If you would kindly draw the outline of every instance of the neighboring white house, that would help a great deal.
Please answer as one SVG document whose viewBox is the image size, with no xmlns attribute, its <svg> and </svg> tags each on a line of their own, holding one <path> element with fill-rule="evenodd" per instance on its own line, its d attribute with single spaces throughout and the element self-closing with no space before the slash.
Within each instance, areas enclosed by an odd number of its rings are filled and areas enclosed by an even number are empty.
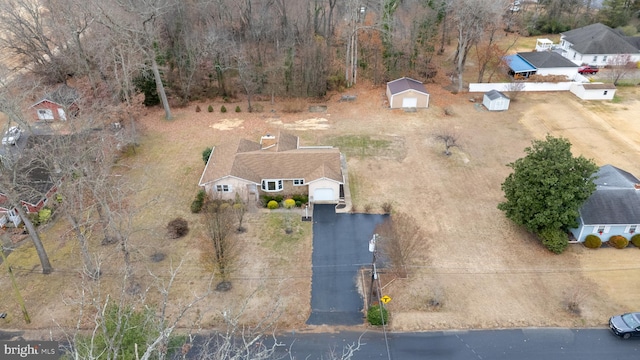
<svg viewBox="0 0 640 360">
<path fill-rule="evenodd" d="M 640 62 L 640 50 L 638 46 L 637 38 L 629 37 L 624 35 L 620 32 L 600 23 L 596 23 L 580 28 L 561 33 L 560 44 L 563 56 L 578 65 L 587 64 L 591 66 L 601 67 L 605 66 L 610 62 L 612 58 L 618 55 L 629 55 L 630 62 Z"/>
<path fill-rule="evenodd" d="M 409 78 L 404 77 L 387 83 L 386 93 L 390 108 L 427 108 L 429 104 L 429 94 L 422 82 Z"/>
<path fill-rule="evenodd" d="M 328 146 L 308 147 L 299 146 L 299 140 L 297 136 L 281 132 L 278 136 L 266 135 L 262 137 L 260 143 L 243 139 L 235 147 L 225 146 L 216 146 L 209 157 L 199 183 L 209 196 L 215 199 L 234 199 L 237 193 L 242 199 L 251 199 L 258 200 L 260 195 L 286 196 L 307 195 L 310 203 L 339 203 L 344 200 L 344 180 L 339 149 Z"/>
<path fill-rule="evenodd" d="M 556 52 L 548 51 L 540 52 L 522 52 L 512 55 L 505 56 L 504 61 L 509 67 L 509 74 L 517 78 L 527 78 L 532 75 L 549 75 L 566 76 L 568 80 L 574 80 L 578 73 L 579 66 L 568 60 Z"/>
<path fill-rule="evenodd" d="M 571 86 L 570 91 L 578 97 L 583 100 L 612 100 L 614 96 L 616 91 L 616 87 L 612 84 L 598 83 L 573 83 Z"/>
<path fill-rule="evenodd" d="M 496 90 L 490 90 L 484 94 L 483 100 L 483 104 L 488 110 L 493 111 L 503 111 L 509 108 L 510 101 L 509 97 L 502 93 Z"/>
</svg>

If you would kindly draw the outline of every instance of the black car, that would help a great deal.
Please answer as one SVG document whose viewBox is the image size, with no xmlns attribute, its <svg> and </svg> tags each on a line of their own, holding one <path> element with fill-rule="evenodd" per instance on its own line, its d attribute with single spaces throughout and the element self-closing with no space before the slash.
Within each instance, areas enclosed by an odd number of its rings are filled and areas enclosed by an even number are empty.
<svg viewBox="0 0 640 360">
<path fill-rule="evenodd" d="M 637 313 L 628 313 L 621 315 L 614 316 L 610 318 L 609 325 L 614 334 L 625 339 L 628 339 L 633 336 L 640 336 L 640 313 L 636 312 Z"/>
</svg>

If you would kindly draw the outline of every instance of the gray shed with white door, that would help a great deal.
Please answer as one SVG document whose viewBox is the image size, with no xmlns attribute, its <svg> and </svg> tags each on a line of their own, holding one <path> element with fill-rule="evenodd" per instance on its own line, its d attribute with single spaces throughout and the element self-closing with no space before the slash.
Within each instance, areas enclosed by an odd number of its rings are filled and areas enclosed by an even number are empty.
<svg viewBox="0 0 640 360">
<path fill-rule="evenodd" d="M 490 111 L 503 111 L 509 108 L 510 101 L 509 97 L 502 93 L 496 90 L 491 90 L 484 94 L 483 101 L 483 105 Z"/>
</svg>

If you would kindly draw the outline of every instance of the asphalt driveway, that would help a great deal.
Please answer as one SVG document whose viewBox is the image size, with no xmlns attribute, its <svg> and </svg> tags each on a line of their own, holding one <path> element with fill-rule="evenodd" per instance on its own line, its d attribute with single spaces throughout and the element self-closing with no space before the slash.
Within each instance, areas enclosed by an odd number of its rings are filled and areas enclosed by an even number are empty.
<svg viewBox="0 0 640 360">
<path fill-rule="evenodd" d="M 372 259 L 372 255 L 368 250 L 368 244 L 373 235 L 375 227 L 385 219 L 388 215 L 358 214 L 335 214 L 334 205 L 314 205 L 313 218 L 313 238 L 311 315 L 307 321 L 308 325 L 357 325 L 363 323 L 363 299 L 357 288 L 358 269 L 364 266 L 370 266 Z"/>
</svg>

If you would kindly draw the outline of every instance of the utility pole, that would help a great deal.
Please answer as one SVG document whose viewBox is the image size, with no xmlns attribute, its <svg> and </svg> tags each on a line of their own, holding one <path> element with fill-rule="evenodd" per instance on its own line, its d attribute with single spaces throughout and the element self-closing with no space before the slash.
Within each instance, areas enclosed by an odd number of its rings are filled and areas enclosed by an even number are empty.
<svg viewBox="0 0 640 360">
<path fill-rule="evenodd" d="M 376 243 L 378 234 L 374 234 L 372 238 L 369 242 L 369 250 L 372 254 L 372 271 L 370 288 L 370 292 L 368 300 L 368 306 L 370 307 L 372 304 L 372 300 L 374 291 L 374 287 L 376 283 L 377 278 L 376 259 Z"/>
</svg>

